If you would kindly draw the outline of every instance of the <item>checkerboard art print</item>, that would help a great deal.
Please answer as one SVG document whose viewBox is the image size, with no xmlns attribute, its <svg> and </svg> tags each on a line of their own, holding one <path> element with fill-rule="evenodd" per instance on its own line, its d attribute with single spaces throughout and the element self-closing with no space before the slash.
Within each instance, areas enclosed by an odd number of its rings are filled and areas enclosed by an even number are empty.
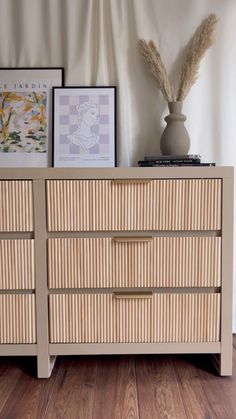
<svg viewBox="0 0 236 419">
<path fill-rule="evenodd" d="M 53 138 L 56 143 L 56 153 L 60 164 L 68 164 L 86 166 L 91 164 L 93 166 L 102 165 L 102 161 L 107 166 L 114 152 L 114 97 L 110 91 L 106 91 L 106 88 L 93 88 L 91 92 L 87 89 L 76 92 L 76 87 L 73 92 L 68 88 L 55 90 L 60 93 L 56 99 L 56 107 L 57 115 L 55 115 L 56 123 L 56 136 Z M 115 165 L 113 160 L 112 166 Z"/>
</svg>

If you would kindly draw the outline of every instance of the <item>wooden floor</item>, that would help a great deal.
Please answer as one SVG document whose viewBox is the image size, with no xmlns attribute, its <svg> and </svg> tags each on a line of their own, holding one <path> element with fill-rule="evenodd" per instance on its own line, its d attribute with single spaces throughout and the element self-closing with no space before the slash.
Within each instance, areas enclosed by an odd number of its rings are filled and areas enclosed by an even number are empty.
<svg viewBox="0 0 236 419">
<path fill-rule="evenodd" d="M 164 419 L 168 418 L 181 419 L 189 418 L 198 419 L 236 419 L 236 338 L 234 338 L 234 372 L 233 377 L 220 377 L 215 374 L 208 357 L 203 355 L 189 356 L 170 356 L 166 355 L 150 356 L 128 356 L 58 357 L 51 379 L 34 379 L 35 369 L 35 358 L 0 358 L 0 419 L 43 419 L 47 418 L 84 419 Z"/>
</svg>

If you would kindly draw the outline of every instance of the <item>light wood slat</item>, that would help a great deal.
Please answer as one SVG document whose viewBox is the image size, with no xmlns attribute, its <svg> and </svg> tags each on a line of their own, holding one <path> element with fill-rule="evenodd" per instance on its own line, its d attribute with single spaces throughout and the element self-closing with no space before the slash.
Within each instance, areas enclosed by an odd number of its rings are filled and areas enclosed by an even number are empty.
<svg viewBox="0 0 236 419">
<path fill-rule="evenodd" d="M 0 232 L 19 232 L 17 231 L 28 232 L 33 231 L 33 220 L 32 189 L 32 181 L 9 181 L 5 180 L 0 182 Z"/>
<path fill-rule="evenodd" d="M 154 305 L 154 312 L 156 316 L 154 319 L 153 335 L 154 341 L 163 342 L 187 342 L 191 343 L 210 342 L 216 342 L 220 340 L 220 294 L 156 294 L 153 301 Z"/>
<path fill-rule="evenodd" d="M 220 338 L 220 294 L 154 294 L 152 299 L 148 298 L 139 299 L 133 298 L 116 299 L 112 294 L 58 294 L 49 296 L 50 320 L 50 343 L 103 343 L 168 342 L 185 342 L 190 343 L 199 342 L 218 342 Z"/>
<path fill-rule="evenodd" d="M 165 287 L 175 286 L 176 287 L 216 287 L 221 285 L 221 237 L 158 237 L 153 240 L 153 263 L 149 256 L 149 260 L 145 263 L 149 263 L 150 275 L 153 279 L 153 284 L 155 284 L 155 278 L 159 278 L 158 286 Z"/>
<path fill-rule="evenodd" d="M 90 230 L 90 215 L 91 201 L 90 194 L 91 192 L 90 181 L 57 180 L 59 181 L 47 181 L 47 200 L 48 204 L 47 209 L 47 222 L 49 231 L 70 231 L 77 230 L 86 231 Z"/>
<path fill-rule="evenodd" d="M 217 287 L 221 285 L 221 237 L 155 237 L 149 242 L 114 242 L 111 237 L 101 238 L 84 238 L 48 239 L 48 278 L 50 288 L 93 288 L 158 287 Z"/>
<path fill-rule="evenodd" d="M 36 343 L 35 309 L 35 295 L 8 295 L 0 294 L 0 344 L 15 344 L 20 343 L 24 344 L 29 343 Z"/>
<path fill-rule="evenodd" d="M 34 257 L 34 240 L 0 240 L 0 290 L 27 289 L 34 289 L 35 287 Z"/>
<path fill-rule="evenodd" d="M 129 182 L 122 181 L 102 180 L 80 181 L 71 180 L 47 181 L 48 203 L 48 225 L 49 231 L 117 231 L 158 230 L 162 231 L 169 230 L 221 230 L 221 179 L 167 179 L 157 180 L 141 183 L 129 179 Z"/>
<path fill-rule="evenodd" d="M 108 286 L 112 286 L 111 269 L 112 255 L 111 238 L 103 238 L 99 239 L 95 238 L 91 238 L 71 239 L 48 239 L 48 279 L 50 288 L 76 288 L 74 287 L 87 288 L 100 287 L 104 285 L 104 282 Z"/>
<path fill-rule="evenodd" d="M 92 212 L 93 216 L 91 229 L 97 231 L 105 230 L 120 231 L 124 230 L 129 231 L 144 230 L 148 231 L 153 230 L 217 230 L 221 228 L 221 180 L 217 179 L 176 179 L 174 180 L 152 180 L 151 182 L 142 184 L 134 183 L 114 183 L 113 181 L 103 180 L 93 181 L 93 192 L 92 197 L 93 201 Z M 104 218 L 104 208 L 107 212 Z"/>
</svg>

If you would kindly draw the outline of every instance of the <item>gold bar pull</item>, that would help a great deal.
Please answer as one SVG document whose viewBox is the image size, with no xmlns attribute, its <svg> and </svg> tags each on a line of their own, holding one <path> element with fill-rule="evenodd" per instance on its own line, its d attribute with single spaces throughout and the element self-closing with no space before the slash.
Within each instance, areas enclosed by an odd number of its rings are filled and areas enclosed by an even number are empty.
<svg viewBox="0 0 236 419">
<path fill-rule="evenodd" d="M 153 239 L 154 238 L 150 236 L 146 237 L 139 236 L 135 237 L 126 237 L 122 236 L 124 237 L 113 237 L 113 242 L 118 243 L 148 243 L 152 242 Z"/>
<path fill-rule="evenodd" d="M 113 179 L 111 182 L 112 185 L 121 184 L 150 184 L 151 182 L 151 180 L 149 179 Z"/>
<path fill-rule="evenodd" d="M 113 295 L 115 299 L 151 299 L 153 295 L 153 293 L 151 292 L 113 292 Z"/>
</svg>

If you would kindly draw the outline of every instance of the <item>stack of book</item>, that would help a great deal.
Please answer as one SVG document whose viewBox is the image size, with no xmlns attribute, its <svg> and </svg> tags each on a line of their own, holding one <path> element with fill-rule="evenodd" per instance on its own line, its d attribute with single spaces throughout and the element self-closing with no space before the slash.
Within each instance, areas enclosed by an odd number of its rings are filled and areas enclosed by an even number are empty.
<svg viewBox="0 0 236 419">
<path fill-rule="evenodd" d="M 138 166 L 142 167 L 175 166 L 215 166 L 215 163 L 211 162 L 207 163 L 202 163 L 201 160 L 201 155 L 197 155 L 193 154 L 195 155 L 172 155 L 150 156 L 145 156 L 143 160 L 138 161 Z"/>
</svg>

